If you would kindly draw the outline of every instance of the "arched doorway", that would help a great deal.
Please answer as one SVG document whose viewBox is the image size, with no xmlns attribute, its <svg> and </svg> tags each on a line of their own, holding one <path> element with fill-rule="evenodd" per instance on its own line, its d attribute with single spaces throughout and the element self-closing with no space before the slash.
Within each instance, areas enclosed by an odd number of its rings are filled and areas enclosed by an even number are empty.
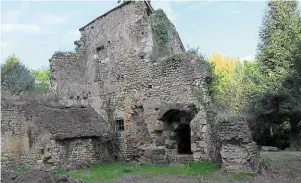
<svg viewBox="0 0 301 183">
<path fill-rule="evenodd" d="M 190 123 L 197 111 L 194 105 L 190 106 L 184 105 L 175 105 L 177 106 L 172 106 L 167 109 L 159 111 L 162 112 L 159 114 L 158 119 L 164 123 L 164 127 L 163 134 L 165 134 L 165 147 L 167 151 L 168 152 L 172 154 L 192 154 L 191 147 L 191 132 Z"/>
</svg>

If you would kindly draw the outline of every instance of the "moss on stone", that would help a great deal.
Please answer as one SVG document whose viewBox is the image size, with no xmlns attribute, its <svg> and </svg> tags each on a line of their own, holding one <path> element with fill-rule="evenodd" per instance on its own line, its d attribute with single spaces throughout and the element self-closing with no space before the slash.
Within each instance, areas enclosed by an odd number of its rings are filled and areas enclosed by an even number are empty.
<svg viewBox="0 0 301 183">
<path fill-rule="evenodd" d="M 156 16 L 154 25 L 153 23 L 152 26 L 152 33 L 155 46 L 158 50 L 165 52 L 168 51 L 168 42 L 170 41 L 171 37 L 171 29 L 172 25 L 168 18 L 164 12 L 164 11 L 160 9 L 155 11 L 155 16 Z"/>
</svg>

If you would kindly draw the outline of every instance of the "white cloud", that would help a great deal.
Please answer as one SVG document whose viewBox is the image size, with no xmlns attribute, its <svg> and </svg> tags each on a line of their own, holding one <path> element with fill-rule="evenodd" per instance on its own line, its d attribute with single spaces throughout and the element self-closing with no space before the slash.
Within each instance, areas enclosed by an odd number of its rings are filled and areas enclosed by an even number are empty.
<svg viewBox="0 0 301 183">
<path fill-rule="evenodd" d="M 42 15 L 41 15 L 40 19 L 42 22 L 42 23 L 46 24 L 55 25 L 64 23 L 68 21 L 69 20 L 69 16 L 63 15 L 48 14 L 44 14 Z"/>
<path fill-rule="evenodd" d="M 251 61 L 255 61 L 254 57 L 249 55 L 248 56 L 242 57 L 241 56 L 240 61 L 246 61 L 244 60 Z"/>
<path fill-rule="evenodd" d="M 5 33 L 19 32 L 26 33 L 39 33 L 41 32 L 41 28 L 38 25 L 34 24 L 22 24 L 12 23 L 10 24 L 2 24 L 1 27 L 2 31 Z"/>
</svg>

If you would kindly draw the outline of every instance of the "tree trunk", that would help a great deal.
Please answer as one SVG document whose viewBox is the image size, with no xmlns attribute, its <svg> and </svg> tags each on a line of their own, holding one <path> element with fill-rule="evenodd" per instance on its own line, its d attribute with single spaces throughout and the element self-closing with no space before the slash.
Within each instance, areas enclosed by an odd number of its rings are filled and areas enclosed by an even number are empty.
<svg viewBox="0 0 301 183">
<path fill-rule="evenodd" d="M 298 124 L 300 120 L 295 119 L 291 119 L 290 125 L 291 123 L 290 138 L 290 149 L 293 150 L 299 150 L 297 151 L 301 150 L 300 131 L 300 127 L 298 127 Z"/>
</svg>

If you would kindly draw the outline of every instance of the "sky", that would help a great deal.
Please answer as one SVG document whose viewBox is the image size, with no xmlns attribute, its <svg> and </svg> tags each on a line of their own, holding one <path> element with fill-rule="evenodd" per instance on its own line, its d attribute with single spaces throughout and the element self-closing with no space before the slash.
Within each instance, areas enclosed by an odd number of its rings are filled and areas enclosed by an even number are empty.
<svg viewBox="0 0 301 183">
<path fill-rule="evenodd" d="M 49 66 L 49 60 L 55 51 L 73 51 L 75 47 L 74 41 L 79 40 L 80 36 L 78 29 L 97 17 L 111 9 L 117 5 L 117 1 L 20 1 L 5 1 L 1 3 L 1 64 L 10 55 L 15 54 L 29 69 L 36 69 Z M 154 9 L 162 8 L 174 25 L 175 25 L 185 47 L 199 47 L 202 54 L 209 56 L 214 52 L 218 52 L 225 56 L 229 56 L 251 59 L 255 58 L 257 46 L 259 39 L 259 32 L 263 17 L 267 4 L 265 1 L 168 1 L 152 1 L 151 3 Z"/>
</svg>

